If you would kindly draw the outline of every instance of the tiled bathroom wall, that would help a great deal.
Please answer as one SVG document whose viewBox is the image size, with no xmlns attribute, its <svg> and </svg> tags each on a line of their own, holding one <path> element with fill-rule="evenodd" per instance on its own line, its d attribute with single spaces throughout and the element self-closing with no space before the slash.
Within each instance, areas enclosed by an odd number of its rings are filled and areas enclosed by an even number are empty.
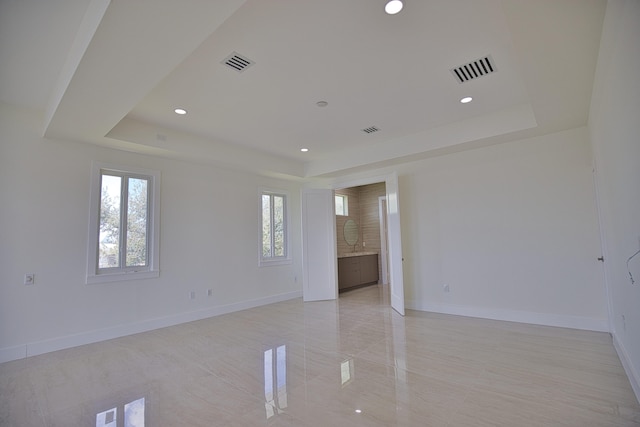
<svg viewBox="0 0 640 427">
<path fill-rule="evenodd" d="M 337 252 L 338 256 L 344 255 L 345 253 L 358 252 L 362 252 L 362 231 L 360 218 L 359 187 L 354 187 L 334 191 L 336 195 L 346 195 L 348 198 L 348 216 L 336 215 L 336 232 Z M 354 249 L 354 245 L 348 245 L 344 238 L 343 230 L 345 222 L 350 219 L 354 220 L 358 225 L 358 241 Z"/>
</svg>

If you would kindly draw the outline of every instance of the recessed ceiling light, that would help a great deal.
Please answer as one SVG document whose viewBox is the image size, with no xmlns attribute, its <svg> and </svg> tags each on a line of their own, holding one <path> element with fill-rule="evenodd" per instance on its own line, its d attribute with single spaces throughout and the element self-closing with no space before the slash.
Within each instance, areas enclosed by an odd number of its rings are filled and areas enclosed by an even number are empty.
<svg viewBox="0 0 640 427">
<path fill-rule="evenodd" d="M 319 101 L 315 104 L 319 107 L 326 107 L 328 104 L 328 102 L 326 101 Z"/>
<path fill-rule="evenodd" d="M 474 99 L 471 97 L 465 97 L 460 100 L 460 102 L 464 104 L 471 102 Z"/>
<path fill-rule="evenodd" d="M 181 115 L 186 115 L 188 111 L 182 108 L 178 108 L 174 109 L 174 111 L 175 113 Z"/>
<path fill-rule="evenodd" d="M 303 152 L 307 152 L 310 150 L 307 148 L 301 148 L 300 151 Z"/>
<path fill-rule="evenodd" d="M 362 410 L 360 409 L 356 409 L 355 412 L 356 413 L 360 414 L 361 412 L 362 414 Z"/>
<path fill-rule="evenodd" d="M 403 6 L 403 4 L 401 0 L 389 0 L 385 6 L 385 12 L 388 14 L 393 15 L 398 13 L 402 10 Z"/>
</svg>

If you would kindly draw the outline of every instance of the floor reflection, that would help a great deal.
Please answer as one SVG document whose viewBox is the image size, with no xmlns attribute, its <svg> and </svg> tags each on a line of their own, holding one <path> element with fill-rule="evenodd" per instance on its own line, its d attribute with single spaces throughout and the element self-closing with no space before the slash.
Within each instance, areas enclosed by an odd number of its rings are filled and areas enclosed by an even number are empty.
<svg viewBox="0 0 640 427">
<path fill-rule="evenodd" d="M 343 387 L 349 384 L 353 380 L 354 374 L 354 361 L 351 357 L 350 359 L 346 360 L 341 363 L 341 382 Z"/>
<path fill-rule="evenodd" d="M 0 426 L 27 426 L 31 427 L 78 426 L 114 427 L 165 426 L 351 426 L 482 425 L 636 425 L 640 419 L 640 409 L 608 334 L 528 325 L 410 311 L 403 318 L 382 301 L 387 293 L 382 285 L 342 293 L 339 300 L 307 303 L 297 299 L 22 360 L 0 364 Z"/>
<path fill-rule="evenodd" d="M 122 425 L 125 427 L 145 427 L 145 398 L 141 398 L 125 404 L 124 405 L 124 409 L 121 413 L 123 414 L 122 424 L 118 422 L 118 406 L 99 413 L 96 416 L 96 427 L 118 427 L 118 425 Z"/>
<path fill-rule="evenodd" d="M 101 412 L 96 415 L 96 427 L 116 427 L 117 423 L 117 408 L 112 408 L 108 410 Z"/>
<path fill-rule="evenodd" d="M 275 348 L 269 349 L 264 352 L 264 374 L 265 396 L 265 407 L 267 420 L 287 407 L 287 386 L 286 345 L 282 345 Z"/>
</svg>

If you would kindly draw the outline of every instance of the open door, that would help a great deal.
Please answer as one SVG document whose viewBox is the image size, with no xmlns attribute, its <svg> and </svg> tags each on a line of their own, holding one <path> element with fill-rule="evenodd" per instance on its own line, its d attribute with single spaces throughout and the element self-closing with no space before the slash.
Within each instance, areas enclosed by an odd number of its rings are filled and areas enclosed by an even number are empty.
<svg viewBox="0 0 640 427">
<path fill-rule="evenodd" d="M 386 186 L 388 233 L 389 277 L 390 277 L 390 298 L 392 308 L 400 314 L 404 316 L 405 312 L 404 301 L 403 268 L 402 263 L 403 259 L 402 254 L 400 217 L 398 194 L 398 180 L 397 173 L 394 173 L 385 179 Z"/>
<path fill-rule="evenodd" d="M 334 191 L 326 189 L 305 189 L 302 193 L 302 222 L 303 256 L 303 301 L 335 300 L 338 294 L 337 281 L 337 256 L 335 240 L 336 233 L 335 224 Z"/>
</svg>

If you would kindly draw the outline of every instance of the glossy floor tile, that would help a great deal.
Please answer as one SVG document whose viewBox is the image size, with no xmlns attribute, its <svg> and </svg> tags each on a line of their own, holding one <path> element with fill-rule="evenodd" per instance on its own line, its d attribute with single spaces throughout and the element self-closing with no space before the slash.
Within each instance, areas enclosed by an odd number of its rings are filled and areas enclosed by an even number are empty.
<svg viewBox="0 0 640 427">
<path fill-rule="evenodd" d="M 608 334 L 409 311 L 403 318 L 388 308 L 382 287 L 374 286 L 342 294 L 338 301 L 307 303 L 294 300 L 108 341 L 0 364 L 0 426 L 147 426 L 619 426 L 640 425 L 640 409 Z"/>
</svg>

